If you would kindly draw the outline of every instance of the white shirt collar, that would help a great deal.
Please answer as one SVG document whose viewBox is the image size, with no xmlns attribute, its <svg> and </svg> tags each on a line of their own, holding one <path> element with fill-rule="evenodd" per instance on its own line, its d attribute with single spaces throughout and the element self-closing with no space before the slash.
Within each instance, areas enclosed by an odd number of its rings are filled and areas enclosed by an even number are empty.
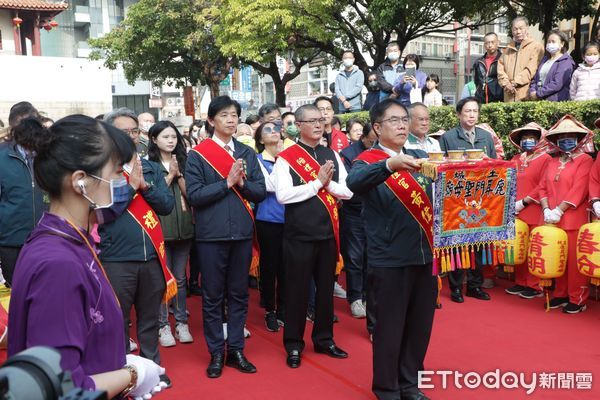
<svg viewBox="0 0 600 400">
<path fill-rule="evenodd" d="M 231 137 L 228 143 L 225 143 L 221 140 L 215 135 L 213 135 L 212 139 L 221 147 L 225 148 L 225 144 L 226 145 L 230 146 L 231 152 L 235 152 L 234 142 L 232 138 Z"/>
<path fill-rule="evenodd" d="M 387 153 L 391 157 L 393 157 L 399 154 L 399 153 L 395 151 L 388 148 L 387 148 L 380 143 L 379 144 L 379 145 L 383 151 Z"/>
</svg>

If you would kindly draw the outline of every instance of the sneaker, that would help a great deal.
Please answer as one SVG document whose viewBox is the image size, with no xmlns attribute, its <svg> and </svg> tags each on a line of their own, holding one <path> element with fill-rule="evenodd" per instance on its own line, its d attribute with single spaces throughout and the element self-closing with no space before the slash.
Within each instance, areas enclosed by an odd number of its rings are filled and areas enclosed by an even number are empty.
<svg viewBox="0 0 600 400">
<path fill-rule="evenodd" d="M 496 285 L 495 281 L 491 278 L 485 278 L 482 285 L 482 288 L 489 289 L 490 289 L 496 286 Z"/>
<path fill-rule="evenodd" d="M 175 338 L 179 340 L 180 343 L 193 343 L 193 338 L 189 330 L 189 328 L 188 324 L 182 323 L 178 323 L 176 324 L 175 333 Z"/>
<path fill-rule="evenodd" d="M 251 332 L 246 328 L 248 327 L 244 326 L 244 338 L 246 338 L 246 339 L 251 337 Z"/>
<path fill-rule="evenodd" d="M 314 322 L 315 316 L 315 311 L 312 309 L 308 309 L 307 312 L 306 316 L 306 320 L 310 322 Z"/>
<path fill-rule="evenodd" d="M 265 313 L 265 321 L 266 329 L 270 332 L 278 332 L 280 327 L 278 323 L 276 313 L 274 312 L 269 312 Z"/>
<path fill-rule="evenodd" d="M 585 304 L 579 305 L 570 302 L 562 309 L 563 313 L 574 314 L 585 311 L 587 307 L 586 306 Z"/>
<path fill-rule="evenodd" d="M 333 296 L 336 297 L 344 299 L 346 299 L 347 293 L 346 295 L 346 291 L 343 288 L 338 282 L 334 282 L 334 285 Z"/>
<path fill-rule="evenodd" d="M 518 295 L 523 291 L 527 289 L 527 287 L 520 285 L 516 285 L 506 289 L 505 288 L 505 292 L 511 295 Z"/>
<path fill-rule="evenodd" d="M 164 389 L 170 388 L 172 387 L 172 383 L 169 377 L 165 374 L 159 376 L 159 385 Z"/>
<path fill-rule="evenodd" d="M 532 288 L 526 288 L 526 289 L 520 292 L 519 295 L 522 298 L 526 299 L 530 299 L 543 296 L 543 292 L 536 290 Z"/>
<path fill-rule="evenodd" d="M 276 313 L 276 315 L 277 321 L 280 327 L 284 327 L 285 325 L 284 313 L 278 310 Z"/>
<path fill-rule="evenodd" d="M 136 342 L 132 339 L 130 337 L 129 342 L 129 352 L 134 352 L 138 350 L 138 346 Z"/>
<path fill-rule="evenodd" d="M 172 334 L 171 329 L 169 325 L 165 325 L 159 329 L 159 342 L 161 346 L 166 347 L 171 347 L 176 345 L 176 343 L 175 339 Z"/>
<path fill-rule="evenodd" d="M 567 297 L 558 297 L 551 299 L 549 302 L 549 308 L 552 309 L 560 308 L 566 306 L 569 302 L 569 298 Z M 544 307 L 546 307 L 546 304 L 544 304 Z"/>
<path fill-rule="evenodd" d="M 353 302 L 352 302 L 350 306 L 352 316 L 355 318 L 361 319 L 366 317 L 366 311 L 363 305 L 361 300 L 357 300 Z"/>
<path fill-rule="evenodd" d="M 227 323 L 223 323 L 224 340 L 227 340 L 228 336 L 228 334 Z"/>
</svg>

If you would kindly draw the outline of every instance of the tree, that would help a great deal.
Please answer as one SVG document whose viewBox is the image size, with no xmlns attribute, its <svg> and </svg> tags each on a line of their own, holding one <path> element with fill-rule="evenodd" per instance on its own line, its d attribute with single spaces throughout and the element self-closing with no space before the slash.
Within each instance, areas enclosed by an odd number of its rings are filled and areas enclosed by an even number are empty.
<svg viewBox="0 0 600 400">
<path fill-rule="evenodd" d="M 275 86 L 276 102 L 279 106 L 285 106 L 285 88 L 288 83 L 299 75 L 302 67 L 319 55 L 320 50 L 313 48 L 297 48 L 294 38 L 299 32 L 307 32 L 312 36 L 324 38 L 330 33 L 325 31 L 321 26 L 315 24 L 311 18 L 298 14 L 301 10 L 294 1 L 286 0 L 223 0 L 220 2 L 214 3 L 211 12 L 217 44 L 223 53 L 235 55 L 244 64 L 251 66 L 260 73 L 271 77 Z M 276 61 L 279 55 L 292 63 L 291 68 L 281 73 Z M 314 7 L 325 11 L 333 0 L 322 0 L 317 2 L 311 1 Z"/>
<path fill-rule="evenodd" d="M 129 7 L 127 16 L 121 24 L 104 37 L 90 40 L 91 47 L 97 48 L 90 57 L 96 59 L 104 58 L 106 67 L 114 69 L 121 63 L 126 77 L 131 85 L 138 78 L 152 81 L 157 84 L 174 83 L 177 87 L 201 84 L 210 86 L 212 96 L 218 96 L 219 84 L 228 74 L 234 60 L 226 56 L 215 46 L 210 21 L 202 18 L 204 12 L 209 6 L 209 0 L 141 0 Z"/>
<path fill-rule="evenodd" d="M 325 14 L 312 11 L 308 6 L 300 15 L 313 17 L 317 24 L 327 27 L 327 31 L 334 35 L 335 40 L 327 40 L 327 37 L 315 37 L 303 32 L 298 35 L 298 41 L 308 47 L 318 48 L 340 60 L 344 49 L 349 49 L 354 52 L 357 66 L 366 74 L 385 60 L 387 45 L 394 36 L 402 53 L 410 41 L 432 33 L 443 32 L 453 32 L 466 27 L 474 28 L 489 23 L 503 14 L 496 0 L 476 0 L 469 2 L 458 0 L 443 1 L 439 0 L 342 0 L 334 3 L 329 13 Z M 304 0 L 304 4 L 312 3 L 308 0 Z M 366 58 L 362 53 L 367 53 Z"/>
</svg>

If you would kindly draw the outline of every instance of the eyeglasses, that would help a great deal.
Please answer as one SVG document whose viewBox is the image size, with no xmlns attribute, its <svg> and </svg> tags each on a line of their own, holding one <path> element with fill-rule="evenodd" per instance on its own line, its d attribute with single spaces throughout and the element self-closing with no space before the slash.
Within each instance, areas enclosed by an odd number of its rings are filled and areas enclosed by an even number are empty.
<svg viewBox="0 0 600 400">
<path fill-rule="evenodd" d="M 122 131 L 130 135 L 139 135 L 140 133 L 140 129 L 138 128 L 133 128 L 129 129 L 122 129 Z"/>
<path fill-rule="evenodd" d="M 393 117 L 386 119 L 378 121 L 378 123 L 389 122 L 391 125 L 396 126 L 400 125 L 401 124 L 408 124 L 409 120 L 409 118 L 410 117 L 406 116 L 401 118 L 395 117 Z"/>
<path fill-rule="evenodd" d="M 321 124 L 325 124 L 326 120 L 326 118 L 319 118 L 321 119 L 303 120 L 298 120 L 297 122 L 310 124 L 311 125 Z"/>
<path fill-rule="evenodd" d="M 264 127 L 261 132 L 261 134 L 263 134 L 267 135 L 272 133 L 276 133 L 279 134 L 281 130 L 281 128 L 277 129 L 276 125 L 275 127 Z"/>
<path fill-rule="evenodd" d="M 331 107 L 320 107 L 322 108 L 318 108 L 320 112 L 331 111 L 333 111 L 333 108 Z"/>
</svg>

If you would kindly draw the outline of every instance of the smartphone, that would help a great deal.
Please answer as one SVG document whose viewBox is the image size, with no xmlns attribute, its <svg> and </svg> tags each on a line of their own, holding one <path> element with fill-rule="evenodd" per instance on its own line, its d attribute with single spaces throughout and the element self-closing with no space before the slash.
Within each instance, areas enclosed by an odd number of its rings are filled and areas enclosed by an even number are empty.
<svg viewBox="0 0 600 400">
<path fill-rule="evenodd" d="M 415 77 L 416 75 L 416 67 L 410 67 L 406 69 L 406 75 L 408 76 Z"/>
</svg>

